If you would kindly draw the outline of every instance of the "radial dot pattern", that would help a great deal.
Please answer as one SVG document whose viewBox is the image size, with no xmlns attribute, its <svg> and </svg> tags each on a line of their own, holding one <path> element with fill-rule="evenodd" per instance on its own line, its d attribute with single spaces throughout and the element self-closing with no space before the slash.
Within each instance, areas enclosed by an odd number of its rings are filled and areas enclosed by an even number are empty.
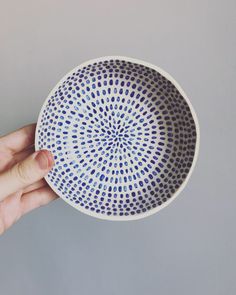
<svg viewBox="0 0 236 295">
<path fill-rule="evenodd" d="M 48 98 L 42 110 L 37 129 L 37 144 L 39 149 L 48 149 L 54 154 L 55 165 L 47 176 L 47 180 L 63 199 L 84 212 L 98 217 L 107 216 L 113 216 L 117 218 L 128 217 L 141 214 L 158 207 L 168 201 L 179 188 L 187 176 L 192 165 L 196 144 L 196 127 L 189 105 L 178 90 L 170 81 L 155 70 L 143 65 L 120 59 L 109 59 L 79 67 L 65 77 Z"/>
</svg>

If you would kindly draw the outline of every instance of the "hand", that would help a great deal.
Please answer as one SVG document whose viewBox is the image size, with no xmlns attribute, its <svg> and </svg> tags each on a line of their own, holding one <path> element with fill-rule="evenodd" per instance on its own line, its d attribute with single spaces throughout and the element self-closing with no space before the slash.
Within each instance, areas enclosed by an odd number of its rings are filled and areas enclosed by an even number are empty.
<svg viewBox="0 0 236 295">
<path fill-rule="evenodd" d="M 52 154 L 48 151 L 44 150 L 34 152 L 33 142 L 34 144 L 35 124 L 31 124 L 12 133 L 0 138 L 0 235 L 13 224 L 22 216 L 32 210 L 40 206 L 44 205 L 57 198 L 56 194 L 51 190 L 43 178 L 49 171 L 52 167 L 54 163 Z"/>
</svg>

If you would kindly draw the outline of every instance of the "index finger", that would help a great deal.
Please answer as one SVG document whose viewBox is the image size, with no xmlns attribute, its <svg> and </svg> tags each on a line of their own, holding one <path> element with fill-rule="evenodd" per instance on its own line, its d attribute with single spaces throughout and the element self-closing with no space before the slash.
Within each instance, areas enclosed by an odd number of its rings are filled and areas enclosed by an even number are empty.
<svg viewBox="0 0 236 295">
<path fill-rule="evenodd" d="M 34 142 L 36 124 L 34 123 L 29 125 L 28 125 L 21 128 L 0 138 L 0 141 L 3 146 L 8 149 L 13 153 L 16 153 L 21 151 L 27 148 L 33 144 Z"/>
</svg>

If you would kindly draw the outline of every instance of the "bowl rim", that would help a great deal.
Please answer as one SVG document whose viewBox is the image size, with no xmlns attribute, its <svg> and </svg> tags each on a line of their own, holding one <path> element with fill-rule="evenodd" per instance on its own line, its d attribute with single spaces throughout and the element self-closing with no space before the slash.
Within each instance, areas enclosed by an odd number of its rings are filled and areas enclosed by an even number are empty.
<svg viewBox="0 0 236 295">
<path fill-rule="evenodd" d="M 116 216 L 110 215 L 110 216 L 99 213 L 94 212 L 84 208 L 70 201 L 61 195 L 61 193 L 54 185 L 50 180 L 47 174 L 44 178 L 54 192 L 62 199 L 71 206 L 75 208 L 79 211 L 88 215 L 99 219 L 115 221 L 125 221 L 138 220 L 152 215 L 156 213 L 166 207 L 175 200 L 185 187 L 191 176 L 196 164 L 199 152 L 200 144 L 200 128 L 198 119 L 195 111 L 191 103 L 186 94 L 180 85 L 169 73 L 165 71 L 161 68 L 150 63 L 142 60 L 125 56 L 113 55 L 115 56 L 104 56 L 97 58 L 91 59 L 75 67 L 62 77 L 49 93 L 42 106 L 38 116 L 35 134 L 35 150 L 38 151 L 39 149 L 38 143 L 39 139 L 39 122 L 41 121 L 44 110 L 48 101 L 57 88 L 72 74 L 77 70 L 89 65 L 89 64 L 96 63 L 103 61 L 118 59 L 147 67 L 156 71 L 172 83 L 180 93 L 187 103 L 190 109 L 194 122 L 196 130 L 196 141 L 193 160 L 189 171 L 185 179 L 178 189 L 174 192 L 170 199 L 169 199 L 161 205 L 144 212 L 137 214 L 125 216 Z"/>
</svg>

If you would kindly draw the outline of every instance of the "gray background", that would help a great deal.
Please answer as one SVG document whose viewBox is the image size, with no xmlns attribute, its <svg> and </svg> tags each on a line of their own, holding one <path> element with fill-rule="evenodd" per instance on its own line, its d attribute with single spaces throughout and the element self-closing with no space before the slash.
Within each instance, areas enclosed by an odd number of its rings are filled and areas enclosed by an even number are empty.
<svg viewBox="0 0 236 295">
<path fill-rule="evenodd" d="M 175 77 L 189 97 L 198 115 L 201 129 L 201 147 L 197 166 L 187 187 L 172 204 L 157 214 L 142 220 L 131 222 L 115 222 L 101 221 L 78 212 L 61 200 L 33 212 L 22 219 L 0 238 L 0 293 L 5 295 L 54 294 L 142 295 L 167 294 L 193 295 L 197 294 L 236 295 L 235 267 L 236 263 L 235 211 L 236 205 L 235 172 L 235 142 L 236 42 L 236 1 L 230 1 L 179 1 L 132 1 L 128 0 L 112 1 L 32 1 L 28 0 L 14 1 L 0 1 L 0 133 L 3 134 L 28 123 L 36 121 L 41 106 L 48 93 L 63 75 L 80 63 L 92 58 L 107 55 L 123 55 L 145 60 L 161 67 Z"/>
</svg>

